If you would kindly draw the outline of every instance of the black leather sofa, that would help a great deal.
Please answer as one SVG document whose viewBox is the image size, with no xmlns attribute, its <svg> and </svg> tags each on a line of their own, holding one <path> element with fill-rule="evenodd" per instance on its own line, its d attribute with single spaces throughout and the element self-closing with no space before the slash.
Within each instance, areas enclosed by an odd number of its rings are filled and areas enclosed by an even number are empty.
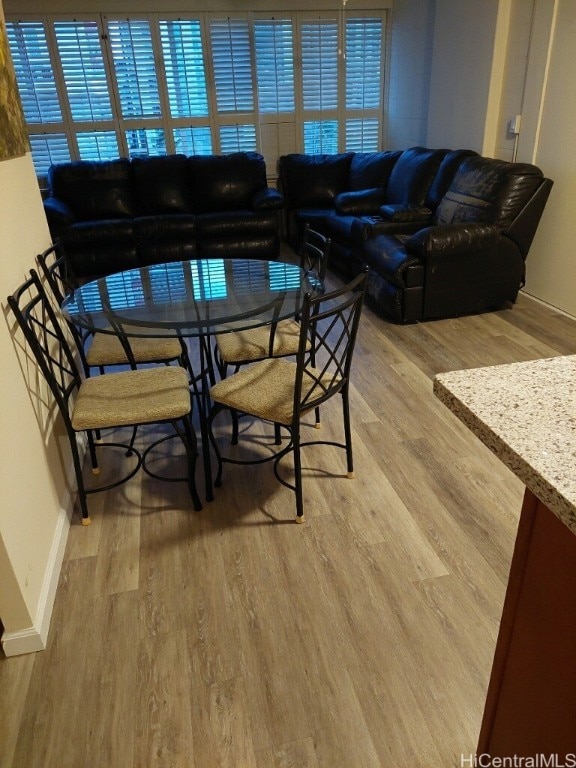
<svg viewBox="0 0 576 768">
<path fill-rule="evenodd" d="M 279 187 L 286 201 L 285 232 L 296 249 L 306 222 L 332 239 L 330 268 L 349 279 L 366 265 L 370 266 L 367 295 L 372 306 L 394 321 L 405 323 L 485 311 L 514 302 L 525 278 L 525 260 L 552 186 L 539 169 L 530 164 L 506 162 L 482 157 L 470 150 L 452 150 L 415 147 L 402 152 L 350 153 L 335 155 L 285 155 L 279 159 Z"/>
<path fill-rule="evenodd" d="M 177 155 L 96 162 L 81 161 L 51 166 L 48 174 L 49 190 L 44 206 L 52 238 L 60 242 L 73 276 L 83 279 L 149 264 L 197 258 L 231 257 L 278 258 L 280 242 L 279 213 L 283 207 L 283 199 L 278 191 L 267 186 L 265 163 L 261 155 L 254 153 L 236 153 L 223 156 L 193 156 Z"/>
</svg>

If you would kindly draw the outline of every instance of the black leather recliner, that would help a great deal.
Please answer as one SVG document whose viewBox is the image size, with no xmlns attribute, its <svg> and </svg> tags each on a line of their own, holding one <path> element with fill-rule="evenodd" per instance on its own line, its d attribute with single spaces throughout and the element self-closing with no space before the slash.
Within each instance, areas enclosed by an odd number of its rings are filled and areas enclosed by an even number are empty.
<svg viewBox="0 0 576 768">
<path fill-rule="evenodd" d="M 264 159 L 257 153 L 241 152 L 228 155 L 194 156 L 175 155 L 128 160 L 68 163 L 51 166 L 48 176 L 50 194 L 44 205 L 53 241 L 59 239 L 73 275 L 83 279 L 150 264 L 195 258 L 232 257 L 277 259 L 280 244 L 279 213 L 283 207 L 283 199 L 278 191 L 268 187 Z"/>
<path fill-rule="evenodd" d="M 416 146 L 404 152 L 323 156 L 286 155 L 279 161 L 280 183 L 286 201 L 288 238 L 297 242 L 300 229 L 307 223 L 331 238 L 331 268 L 349 279 L 366 265 L 370 268 L 366 298 L 381 313 L 398 322 L 415 322 L 432 318 L 480 312 L 514 302 L 524 282 L 526 257 L 553 183 L 536 166 L 484 158 L 470 150 L 432 150 Z M 353 188 L 351 169 L 358 168 Z"/>
</svg>

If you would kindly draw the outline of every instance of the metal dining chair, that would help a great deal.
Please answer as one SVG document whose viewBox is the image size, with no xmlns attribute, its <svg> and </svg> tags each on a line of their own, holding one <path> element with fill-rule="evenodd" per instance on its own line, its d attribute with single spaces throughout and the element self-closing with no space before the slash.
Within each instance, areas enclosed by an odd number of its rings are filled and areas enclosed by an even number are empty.
<svg viewBox="0 0 576 768">
<path fill-rule="evenodd" d="M 276 324 L 216 336 L 215 359 L 221 378 L 226 378 L 228 367 L 233 367 L 236 373 L 244 364 L 268 358 L 292 356 L 297 354 L 300 335 L 300 325 L 297 318 L 281 320 Z M 308 272 L 314 272 L 320 282 L 324 281 L 329 260 L 330 240 L 306 225 L 300 257 L 300 267 Z"/>
<path fill-rule="evenodd" d="M 86 375 L 91 375 L 91 369 L 97 368 L 102 374 L 107 366 L 128 366 L 135 367 L 146 364 L 155 363 L 169 364 L 175 362 L 188 368 L 188 352 L 184 341 L 179 337 L 162 338 L 130 336 L 128 353 L 125 344 L 117 334 L 102 332 L 84 331 L 73 324 L 68 323 L 83 359 Z M 58 245 L 53 245 L 37 257 L 37 261 L 57 304 L 61 305 L 65 296 L 75 287 L 67 272 L 65 256 L 59 252 Z"/>
<path fill-rule="evenodd" d="M 296 361 L 280 358 L 271 358 L 251 364 L 214 385 L 209 392 L 214 402 L 209 421 L 209 434 L 219 464 L 215 484 L 221 485 L 223 463 L 242 464 L 259 464 L 273 459 L 275 476 L 281 483 L 296 493 L 296 522 L 303 523 L 304 517 L 300 450 L 304 446 L 318 444 L 335 446 L 346 450 L 348 477 L 353 477 L 353 461 L 349 405 L 349 388 L 352 360 L 366 285 L 367 272 L 363 272 L 346 286 L 316 299 L 306 296 L 300 319 L 299 341 Z M 275 454 L 262 459 L 244 460 L 223 456 L 213 431 L 214 418 L 224 409 L 278 424 L 287 429 L 290 436 L 290 442 Z M 342 396 L 345 443 L 322 441 L 301 442 L 300 434 L 302 417 L 338 394 Z M 279 461 L 290 452 L 294 455 L 295 484 L 285 481 L 278 472 Z"/>
<path fill-rule="evenodd" d="M 268 358 L 293 357 L 298 353 L 301 327 L 298 318 L 286 319 L 269 325 L 217 336 L 214 356 L 220 377 L 225 379 L 229 365 L 236 373 L 243 365 Z M 323 284 L 328 267 L 331 243 L 330 239 L 306 225 L 304 230 L 300 260 L 300 267 L 308 273 L 313 273 L 320 284 Z M 238 420 L 233 413 L 232 445 L 238 442 Z M 280 444 L 281 440 L 279 427 L 275 424 L 275 443 Z M 315 411 L 316 420 L 314 425 L 320 429 L 320 412 L 318 407 Z"/>
<path fill-rule="evenodd" d="M 31 269 L 30 277 L 8 299 L 8 303 L 24 335 L 29 348 L 50 388 L 63 419 L 72 452 L 83 525 L 88 525 L 90 521 L 87 500 L 89 494 L 111 489 L 133 477 L 140 468 L 156 479 L 174 481 L 187 480 L 194 509 L 202 509 L 195 482 L 195 469 L 197 454 L 196 437 L 191 420 L 192 404 L 187 371 L 181 366 L 164 366 L 110 373 L 87 378 L 78 362 L 78 356 L 36 271 Z M 136 455 L 136 465 L 119 480 L 93 489 L 86 488 L 83 478 L 79 440 L 86 436 L 93 474 L 99 473 L 94 433 L 102 430 L 170 423 L 184 444 L 187 460 L 187 478 L 167 478 L 156 474 L 145 464 L 149 451 L 171 435 L 156 441 L 141 452 L 130 445 L 127 453 Z M 109 441 L 102 445 L 126 448 L 125 444 Z"/>
</svg>

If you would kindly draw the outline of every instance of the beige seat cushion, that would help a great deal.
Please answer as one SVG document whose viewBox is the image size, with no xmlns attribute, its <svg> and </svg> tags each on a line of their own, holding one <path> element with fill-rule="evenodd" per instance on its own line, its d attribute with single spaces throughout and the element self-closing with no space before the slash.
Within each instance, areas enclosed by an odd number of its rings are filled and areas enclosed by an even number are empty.
<svg viewBox="0 0 576 768">
<path fill-rule="evenodd" d="M 76 431 L 127 425 L 151 423 L 167 420 L 179 419 L 190 412 L 191 404 L 188 376 L 184 368 L 177 366 L 166 366 L 147 369 L 106 374 L 89 378 L 83 382 L 77 396 L 72 416 L 72 426 Z"/>
<path fill-rule="evenodd" d="M 176 338 L 129 337 L 128 341 L 136 363 L 161 362 L 173 360 L 179 357 L 182 353 L 180 341 Z M 111 365 L 119 365 L 128 363 L 127 357 L 119 338 L 114 334 L 101 332 L 95 334 L 86 353 L 86 359 L 89 366 L 96 367 Z"/>
<path fill-rule="evenodd" d="M 288 425 L 292 423 L 295 380 L 297 367 L 295 362 L 282 359 L 269 359 L 255 363 L 219 382 L 211 388 L 210 393 L 214 400 L 233 409 L 281 424 Z M 319 383 L 313 397 L 320 397 L 327 388 L 339 381 L 328 374 L 319 379 L 321 372 L 309 366 L 304 377 L 302 398 Z M 309 410 L 315 406 L 311 405 L 304 410 Z"/>
<path fill-rule="evenodd" d="M 261 360 L 269 356 L 271 326 L 264 326 L 256 328 L 228 333 L 218 334 L 216 341 L 221 358 L 224 362 L 231 364 Z M 273 355 L 278 357 L 294 355 L 298 353 L 300 333 L 300 326 L 295 320 L 284 320 L 277 323 L 274 339 Z"/>
</svg>

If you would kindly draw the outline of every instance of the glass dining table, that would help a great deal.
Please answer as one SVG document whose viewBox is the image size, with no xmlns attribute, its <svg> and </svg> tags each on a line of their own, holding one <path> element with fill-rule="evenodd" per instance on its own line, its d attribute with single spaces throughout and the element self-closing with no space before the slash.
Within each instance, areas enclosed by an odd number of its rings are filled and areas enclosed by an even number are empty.
<svg viewBox="0 0 576 768">
<path fill-rule="evenodd" d="M 179 337 L 183 339 L 197 338 L 198 348 L 193 364 L 188 360 L 191 390 L 197 401 L 206 487 L 206 498 L 209 502 L 213 497 L 209 443 L 207 433 L 207 421 L 210 407 L 209 386 L 215 375 L 210 338 L 217 334 L 269 325 L 298 314 L 303 305 L 306 293 L 316 297 L 324 291 L 324 286 L 315 274 L 293 263 L 242 258 L 212 258 L 150 265 L 108 275 L 85 283 L 66 296 L 61 307 L 63 314 L 76 325 L 86 330 L 120 335 L 129 353 L 130 337 Z"/>
</svg>

